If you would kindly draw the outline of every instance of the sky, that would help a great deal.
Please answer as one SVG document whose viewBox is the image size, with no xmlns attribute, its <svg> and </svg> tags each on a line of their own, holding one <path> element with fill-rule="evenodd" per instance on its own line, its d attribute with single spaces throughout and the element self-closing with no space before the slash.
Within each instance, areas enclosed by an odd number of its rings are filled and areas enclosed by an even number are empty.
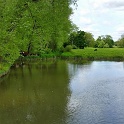
<svg viewBox="0 0 124 124">
<path fill-rule="evenodd" d="M 71 17 L 71 21 L 72 20 L 74 24 L 76 24 L 79 29 L 85 31 L 85 32 L 89 32 L 93 34 L 95 39 L 99 36 L 104 35 L 111 35 L 112 37 L 115 41 L 119 39 L 124 32 L 124 0 L 78 0 L 77 5 L 78 3 L 77 9 L 76 7 L 72 7 L 74 8 L 74 13 Z"/>
</svg>

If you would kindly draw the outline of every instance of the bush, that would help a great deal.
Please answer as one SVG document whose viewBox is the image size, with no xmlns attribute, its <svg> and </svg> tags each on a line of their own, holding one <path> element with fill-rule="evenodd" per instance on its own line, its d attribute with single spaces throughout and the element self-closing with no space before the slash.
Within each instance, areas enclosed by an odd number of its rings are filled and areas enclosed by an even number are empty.
<svg viewBox="0 0 124 124">
<path fill-rule="evenodd" d="M 71 45 L 67 45 L 64 50 L 64 52 L 70 52 L 72 48 L 72 46 Z"/>
<path fill-rule="evenodd" d="M 109 46 L 107 42 L 104 46 L 104 48 L 109 48 Z"/>
<path fill-rule="evenodd" d="M 72 49 L 77 49 L 77 46 L 76 45 L 72 45 Z"/>
</svg>

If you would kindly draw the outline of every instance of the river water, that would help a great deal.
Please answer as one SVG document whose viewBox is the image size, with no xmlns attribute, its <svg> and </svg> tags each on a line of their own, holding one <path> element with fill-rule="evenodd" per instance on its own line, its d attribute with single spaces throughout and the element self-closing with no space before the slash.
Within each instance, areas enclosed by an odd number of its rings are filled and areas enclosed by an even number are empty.
<svg viewBox="0 0 124 124">
<path fill-rule="evenodd" d="M 37 62 L 31 62 L 20 67 L 16 68 L 12 68 L 9 74 L 5 77 L 0 80 L 0 124 L 124 124 L 124 62 L 103 61 L 81 62 L 75 63 L 77 62 L 59 61 Z"/>
</svg>

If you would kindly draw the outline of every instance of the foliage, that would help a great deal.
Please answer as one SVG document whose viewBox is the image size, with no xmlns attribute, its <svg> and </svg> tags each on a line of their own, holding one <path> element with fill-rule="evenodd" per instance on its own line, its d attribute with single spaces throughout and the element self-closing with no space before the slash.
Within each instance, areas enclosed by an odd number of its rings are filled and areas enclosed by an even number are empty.
<svg viewBox="0 0 124 124">
<path fill-rule="evenodd" d="M 86 46 L 85 37 L 85 32 L 80 30 L 81 31 L 73 32 L 70 34 L 68 44 L 77 46 L 78 48 L 82 49 Z"/>
<path fill-rule="evenodd" d="M 105 44 L 106 43 L 102 40 L 101 40 L 98 46 L 98 48 L 103 48 Z"/>
<path fill-rule="evenodd" d="M 81 31 L 77 30 L 77 32 L 75 29 L 74 31 L 70 33 L 69 37 L 68 44 L 73 45 L 74 45 L 79 48 L 81 49 L 85 47 L 93 47 L 94 45 L 94 39 L 92 34 L 88 32 L 86 32 L 79 30 Z"/>
<path fill-rule="evenodd" d="M 57 0 L 27 0 L 0 0 L 0 33 L 1 31 L 0 40 L 0 55 L 1 61 L 11 66 L 14 62 L 19 56 L 20 55 L 20 51 L 26 51 L 30 54 L 35 54 L 50 53 L 51 51 L 55 51 L 61 48 L 64 42 L 67 42 L 68 38 L 68 35 L 74 26 L 71 22 L 70 20 L 70 16 L 72 13 L 72 8 L 70 8 L 71 3 L 72 4 L 76 4 L 76 0 L 61 0 L 63 1 Z"/>
<path fill-rule="evenodd" d="M 64 52 L 70 52 L 72 48 L 72 46 L 71 45 L 67 45 L 64 50 Z"/>
<path fill-rule="evenodd" d="M 119 47 L 124 48 L 124 39 L 123 34 L 120 39 L 114 44 Z"/>
<path fill-rule="evenodd" d="M 101 35 L 103 36 L 99 36 L 95 42 L 94 45 L 95 48 L 99 47 L 100 48 L 105 48 L 103 47 L 108 48 L 112 48 L 114 44 L 114 42 L 111 36 L 109 35 Z"/>
<path fill-rule="evenodd" d="M 93 33 L 85 32 L 85 38 L 86 46 L 89 47 L 93 47 L 94 45 L 94 41 L 95 41 L 92 34 Z"/>
</svg>

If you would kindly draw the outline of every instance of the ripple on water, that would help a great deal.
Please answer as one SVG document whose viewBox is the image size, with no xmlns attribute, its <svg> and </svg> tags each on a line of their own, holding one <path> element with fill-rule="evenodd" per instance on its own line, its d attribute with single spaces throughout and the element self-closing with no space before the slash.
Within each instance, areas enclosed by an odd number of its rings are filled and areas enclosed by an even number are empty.
<svg viewBox="0 0 124 124">
<path fill-rule="evenodd" d="M 68 120 L 68 124 L 123 124 L 124 122 L 124 89 L 123 91 L 124 85 L 124 78 L 122 77 L 123 78 L 118 78 L 111 80 L 106 79 L 102 80 L 99 80 L 93 83 L 88 88 L 84 89 L 83 88 L 81 93 L 81 88 L 78 93 L 77 90 L 72 91 L 72 94 L 69 101 L 68 106 L 68 113 L 69 117 Z"/>
</svg>

